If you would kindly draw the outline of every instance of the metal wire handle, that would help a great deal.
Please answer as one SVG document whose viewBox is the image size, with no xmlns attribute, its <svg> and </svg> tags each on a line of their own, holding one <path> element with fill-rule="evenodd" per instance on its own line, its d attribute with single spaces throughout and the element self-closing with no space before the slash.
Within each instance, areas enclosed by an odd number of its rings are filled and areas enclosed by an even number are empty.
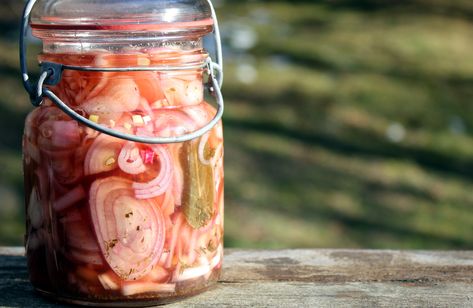
<svg viewBox="0 0 473 308">
<path fill-rule="evenodd" d="M 220 88 L 223 83 L 223 61 L 219 27 L 215 11 L 211 1 L 207 0 L 211 9 L 211 12 L 214 23 L 214 40 L 216 48 L 216 53 L 217 63 L 213 62 L 209 56 L 202 66 L 187 66 L 173 67 L 169 66 L 151 67 L 102 68 L 94 68 L 64 65 L 56 63 L 46 62 L 41 63 L 41 76 L 36 84 L 30 82 L 27 67 L 25 38 L 29 27 L 29 16 L 34 5 L 37 0 L 29 0 L 25 6 L 21 25 L 20 42 L 20 64 L 23 84 L 30 97 L 31 103 L 36 107 L 40 106 L 43 101 L 43 97 L 48 97 L 55 105 L 72 118 L 85 125 L 102 133 L 122 139 L 137 142 L 151 144 L 161 144 L 185 142 L 200 137 L 213 128 L 220 120 L 223 115 L 224 109 L 224 101 Z M 94 122 L 84 117 L 77 113 L 59 98 L 57 95 L 43 84 L 54 85 L 59 83 L 64 69 L 86 71 L 116 71 L 120 72 L 127 71 L 156 71 L 187 70 L 193 68 L 206 68 L 209 73 L 209 82 L 208 86 L 210 93 L 216 97 L 218 107 L 214 118 L 204 126 L 197 130 L 180 136 L 166 137 L 144 137 L 120 132 Z M 215 71 L 219 72 L 215 77 Z"/>
</svg>

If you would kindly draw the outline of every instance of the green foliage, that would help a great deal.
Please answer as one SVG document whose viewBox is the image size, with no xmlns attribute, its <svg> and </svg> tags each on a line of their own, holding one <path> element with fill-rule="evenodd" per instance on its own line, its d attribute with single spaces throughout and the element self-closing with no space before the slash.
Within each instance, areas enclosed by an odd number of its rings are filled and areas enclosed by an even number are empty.
<svg viewBox="0 0 473 308">
<path fill-rule="evenodd" d="M 222 9 L 226 22 L 233 20 L 255 30 L 259 41 L 249 52 L 255 58 L 237 53 L 228 60 L 225 93 L 227 98 L 226 131 L 226 244 L 232 246 L 279 247 L 473 248 L 473 216 L 470 212 L 473 202 L 470 192 L 473 172 L 473 52 L 472 7 L 470 3 L 439 1 L 432 5 L 419 1 L 408 4 L 386 5 L 376 1 L 293 2 L 273 1 L 267 2 L 236 3 Z M 255 67 L 258 78 L 248 84 L 237 74 L 243 62 Z M 390 130 L 401 127 L 400 138 L 388 138 Z"/>
<path fill-rule="evenodd" d="M 472 23 L 473 6 L 471 1 L 421 0 L 401 2 L 335 0 L 328 1 L 225 1 L 218 11 L 227 48 L 225 94 L 227 106 L 225 118 L 226 164 L 225 232 L 227 246 L 257 247 L 469 248 L 473 248 L 473 196 L 470 192 L 473 182 L 473 31 Z M 14 21 L 20 7 L 11 0 L 0 5 L 3 20 L 4 35 L 0 44 L 0 127 L 2 134 L 0 141 L 0 193 L 5 201 L 0 207 L 0 244 L 20 244 L 22 239 L 23 216 L 20 141 L 24 115 L 29 107 L 21 87 L 17 63 Z"/>
</svg>

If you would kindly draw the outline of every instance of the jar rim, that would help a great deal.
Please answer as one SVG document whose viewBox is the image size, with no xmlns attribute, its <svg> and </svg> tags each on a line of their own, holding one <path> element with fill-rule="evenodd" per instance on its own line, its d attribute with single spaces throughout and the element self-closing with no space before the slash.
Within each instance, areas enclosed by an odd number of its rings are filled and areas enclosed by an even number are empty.
<svg viewBox="0 0 473 308">
<path fill-rule="evenodd" d="M 79 24 L 63 23 L 65 24 L 57 23 L 49 23 L 31 22 L 31 26 L 33 30 L 66 30 L 89 31 L 99 31 L 103 30 L 118 31 L 155 31 L 159 32 L 164 31 L 180 31 L 188 29 L 205 28 L 213 26 L 214 22 L 212 18 L 208 18 L 206 19 L 193 21 L 155 24 L 151 23 L 126 23 L 120 22 L 114 23 L 112 19 L 109 23 L 100 24 L 98 23 L 85 23 Z M 57 18 L 44 18 L 44 19 L 53 21 Z"/>
<path fill-rule="evenodd" d="M 90 31 L 89 36 L 94 36 L 93 32 L 112 31 L 131 32 L 148 31 L 157 36 L 164 36 L 169 33 L 192 31 L 205 34 L 211 31 L 214 25 L 210 3 L 206 0 L 37 0 L 31 12 L 30 24 L 33 30 L 41 30 L 58 31 L 57 36 L 61 35 L 60 31 Z"/>
</svg>

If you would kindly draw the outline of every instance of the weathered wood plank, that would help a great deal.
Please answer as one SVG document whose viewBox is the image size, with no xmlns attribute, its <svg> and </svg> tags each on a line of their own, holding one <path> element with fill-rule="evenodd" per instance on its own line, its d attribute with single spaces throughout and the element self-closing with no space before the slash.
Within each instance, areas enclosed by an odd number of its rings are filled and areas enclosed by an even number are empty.
<svg viewBox="0 0 473 308">
<path fill-rule="evenodd" d="M 168 306 L 173 308 L 182 307 L 201 307 L 205 304 L 211 307 L 336 307 L 473 307 L 473 285 L 465 283 L 437 283 L 425 286 L 412 286 L 408 284 L 394 283 L 368 283 L 364 282 L 346 283 L 334 283 L 274 282 L 261 282 L 257 283 L 250 283 L 220 284 L 218 288 L 190 299 Z"/>
<path fill-rule="evenodd" d="M 454 306 L 458 307 L 473 306 L 473 252 L 465 251 L 440 252 L 424 251 L 336 250 L 285 250 L 271 251 L 230 249 L 225 252 L 224 274 L 216 289 L 167 307 L 200 307 L 210 305 L 221 307 L 293 307 L 373 306 L 382 307 L 402 306 L 437 307 Z M 0 248 L 0 307 L 58 307 L 52 303 L 36 296 L 27 278 L 27 272 L 22 248 Z"/>
<path fill-rule="evenodd" d="M 411 281 L 428 282 L 448 281 L 473 282 L 473 251 L 453 251 L 449 252 L 433 251 L 404 251 L 382 250 L 280 250 L 276 251 L 226 250 L 224 272 L 222 282 L 273 281 L 328 282 Z"/>
</svg>

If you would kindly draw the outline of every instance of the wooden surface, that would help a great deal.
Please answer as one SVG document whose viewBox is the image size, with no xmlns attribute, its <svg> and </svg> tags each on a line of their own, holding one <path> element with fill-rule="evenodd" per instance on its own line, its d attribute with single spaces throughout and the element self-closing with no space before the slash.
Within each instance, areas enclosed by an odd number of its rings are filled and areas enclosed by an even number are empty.
<svg viewBox="0 0 473 308">
<path fill-rule="evenodd" d="M 227 249 L 225 252 L 224 273 L 217 288 L 197 296 L 166 307 L 344 307 L 348 306 L 353 307 L 473 307 L 473 252 L 394 251 L 364 250 L 282 250 L 272 251 Z M 0 307 L 55 307 L 59 306 L 35 295 L 28 281 L 23 250 L 19 248 L 0 248 Z"/>
</svg>

